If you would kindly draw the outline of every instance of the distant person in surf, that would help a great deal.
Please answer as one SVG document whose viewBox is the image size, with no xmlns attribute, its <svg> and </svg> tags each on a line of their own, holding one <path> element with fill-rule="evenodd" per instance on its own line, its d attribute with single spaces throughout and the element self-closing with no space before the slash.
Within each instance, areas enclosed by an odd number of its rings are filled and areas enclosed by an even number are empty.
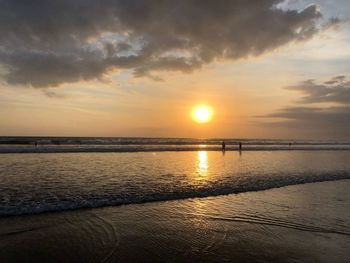
<svg viewBox="0 0 350 263">
<path fill-rule="evenodd" d="M 226 145 L 224 141 L 222 141 L 222 151 L 225 151 L 226 149 Z"/>
<path fill-rule="evenodd" d="M 239 151 L 242 151 L 242 144 L 243 143 L 239 142 Z"/>
</svg>

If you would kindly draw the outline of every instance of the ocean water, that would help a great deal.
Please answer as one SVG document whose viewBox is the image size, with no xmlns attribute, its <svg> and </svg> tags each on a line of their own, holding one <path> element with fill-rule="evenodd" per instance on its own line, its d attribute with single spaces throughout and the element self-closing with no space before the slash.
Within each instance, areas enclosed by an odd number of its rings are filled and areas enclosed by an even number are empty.
<svg viewBox="0 0 350 263">
<path fill-rule="evenodd" d="M 187 151 L 202 150 L 213 151 L 220 150 L 222 141 L 226 142 L 226 150 L 238 150 L 238 145 L 241 141 L 244 150 L 350 150 L 350 141 L 330 140 L 326 141 L 314 140 L 280 140 L 258 139 L 202 139 L 180 138 L 123 138 L 69 137 L 0 137 L 0 153 L 44 153 L 67 152 L 125 152 L 158 151 Z"/>
<path fill-rule="evenodd" d="M 71 153 L 61 152 L 41 153 L 28 153 L 24 154 L 14 153 L 0 154 L 0 217 L 16 215 L 33 214 L 52 211 L 72 210 L 82 208 L 88 208 L 191 198 L 196 197 L 206 197 L 263 190 L 304 183 L 350 179 L 350 151 L 320 150 L 301 150 L 289 151 L 285 150 L 275 151 L 228 151 L 224 153 L 220 151 L 199 150 L 195 151 L 160 151 L 156 148 L 147 152 L 79 152 Z M 8 144 L 10 148 L 19 146 Z M 149 144 L 158 148 L 159 144 Z M 35 147 L 30 144 L 23 147 Z M 347 147 L 343 142 L 340 147 Z M 62 144 L 52 147 L 60 148 Z M 36 147 L 51 147 L 40 145 Z M 317 147 L 318 143 L 311 146 Z"/>
</svg>

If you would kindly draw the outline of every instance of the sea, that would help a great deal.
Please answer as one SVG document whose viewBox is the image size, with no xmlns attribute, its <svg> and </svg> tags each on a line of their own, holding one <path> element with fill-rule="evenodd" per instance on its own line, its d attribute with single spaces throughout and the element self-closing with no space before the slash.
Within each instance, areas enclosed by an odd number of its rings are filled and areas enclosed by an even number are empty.
<svg viewBox="0 0 350 263">
<path fill-rule="evenodd" d="M 18 216 L 51 212 L 154 202 L 226 195 L 266 190 L 291 185 L 350 179 L 350 141 L 243 139 L 136 138 L 35 137 L 0 137 L 0 217 Z M 223 140 L 226 144 L 226 151 L 222 151 L 221 146 Z M 242 150 L 237 146 L 242 143 Z"/>
<path fill-rule="evenodd" d="M 350 140 L 284 140 L 262 139 L 233 139 L 221 138 L 205 139 L 183 138 L 152 138 L 130 137 L 112 137 L 108 138 L 104 137 L 6 137 L 4 136 L 0 138 L 0 153 L 47 153 L 70 152 L 146 152 L 153 151 L 157 152 L 164 151 L 195 151 L 199 150 L 214 151 L 221 150 L 221 145 L 224 141 L 226 145 L 226 150 L 237 150 L 240 142 L 245 150 L 251 150 L 255 151 L 262 150 L 350 150 Z"/>
</svg>

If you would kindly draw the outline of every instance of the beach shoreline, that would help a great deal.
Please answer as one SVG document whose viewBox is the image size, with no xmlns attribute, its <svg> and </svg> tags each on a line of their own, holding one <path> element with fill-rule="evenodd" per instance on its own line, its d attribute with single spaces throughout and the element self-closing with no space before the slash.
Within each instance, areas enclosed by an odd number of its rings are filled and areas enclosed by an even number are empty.
<svg viewBox="0 0 350 263">
<path fill-rule="evenodd" d="M 348 192 L 350 180 L 337 181 L 296 185 L 256 192 L 251 192 L 214 197 L 198 198 L 142 204 L 136 204 L 120 206 L 34 215 L 0 218 L 0 262 L 23 262 L 30 258 L 32 262 L 141 262 L 158 262 L 171 261 L 198 262 L 202 261 L 217 262 L 227 261 L 232 262 L 346 262 L 350 243 L 350 212 L 347 208 L 350 203 L 350 196 Z"/>
</svg>

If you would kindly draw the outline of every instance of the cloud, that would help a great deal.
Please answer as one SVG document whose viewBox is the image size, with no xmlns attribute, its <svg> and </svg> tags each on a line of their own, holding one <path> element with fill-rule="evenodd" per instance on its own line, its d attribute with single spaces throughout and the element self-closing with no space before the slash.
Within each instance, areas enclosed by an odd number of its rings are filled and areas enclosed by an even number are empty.
<svg viewBox="0 0 350 263">
<path fill-rule="evenodd" d="M 348 106 L 350 103 L 350 81 L 346 81 L 346 76 L 337 76 L 321 84 L 317 84 L 314 80 L 308 80 L 301 83 L 297 85 L 293 86 L 286 87 L 286 89 L 300 91 L 305 95 L 301 100 L 300 103 L 321 103 L 323 102 L 347 104 Z"/>
<path fill-rule="evenodd" d="M 66 95 L 62 94 L 59 94 L 51 90 L 47 89 L 43 90 L 44 93 L 47 97 L 52 98 L 61 99 L 66 98 Z"/>
<path fill-rule="evenodd" d="M 263 54 L 291 42 L 307 40 L 318 32 L 317 20 L 322 16 L 316 5 L 311 5 L 300 11 L 294 10 L 282 10 L 277 7 L 283 0 L 213 0 L 147 0 L 104 0 L 98 1 L 88 0 L 32 1 L 10 0 L 0 0 L 0 63 L 8 69 L 4 77 L 8 83 L 16 85 L 30 85 L 36 87 L 58 86 L 63 83 L 102 78 L 112 69 L 131 69 L 137 77 L 148 76 L 158 79 L 151 73 L 159 71 L 173 71 L 190 72 L 200 68 L 205 64 L 224 59 L 235 60 Z"/>
<path fill-rule="evenodd" d="M 297 85 L 288 87 L 285 89 L 300 91 L 304 96 L 296 103 L 304 105 L 286 107 L 275 112 L 261 117 L 269 120 L 263 123 L 271 127 L 282 127 L 290 129 L 294 133 L 304 135 L 306 134 L 317 137 L 336 138 L 343 138 L 350 139 L 350 83 L 345 76 L 336 76 L 327 81 L 318 84 L 313 80 L 307 80 Z M 336 106 L 323 106 L 319 103 L 331 103 Z"/>
</svg>

